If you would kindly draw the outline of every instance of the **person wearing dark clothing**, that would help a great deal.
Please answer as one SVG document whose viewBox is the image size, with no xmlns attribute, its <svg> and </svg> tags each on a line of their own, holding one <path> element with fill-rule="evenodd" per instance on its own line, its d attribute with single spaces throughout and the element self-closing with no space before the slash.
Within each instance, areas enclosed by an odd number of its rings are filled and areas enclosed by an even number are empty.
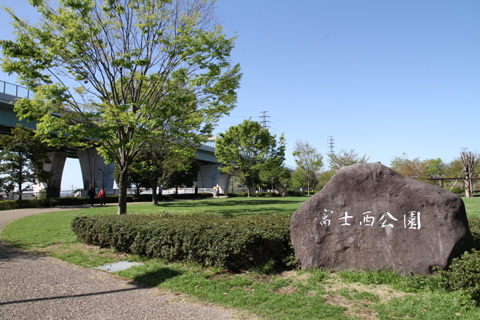
<svg viewBox="0 0 480 320">
<path fill-rule="evenodd" d="M 89 198 L 92 209 L 94 205 L 94 199 L 96 194 L 95 190 L 93 186 L 90 186 L 89 190 L 88 190 L 87 194 Z"/>
</svg>

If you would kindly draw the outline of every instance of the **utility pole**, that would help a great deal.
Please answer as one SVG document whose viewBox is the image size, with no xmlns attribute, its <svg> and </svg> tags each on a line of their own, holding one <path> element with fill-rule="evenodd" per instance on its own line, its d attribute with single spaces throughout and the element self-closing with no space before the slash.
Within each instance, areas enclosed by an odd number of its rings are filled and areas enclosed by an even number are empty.
<svg viewBox="0 0 480 320">
<path fill-rule="evenodd" d="M 267 115 L 267 112 L 269 111 L 262 111 L 261 114 L 263 114 L 259 117 L 263 120 L 261 120 L 261 124 L 263 129 L 268 129 L 269 125 L 268 127 L 267 123 L 271 122 L 266 119 L 271 117 Z"/>
</svg>

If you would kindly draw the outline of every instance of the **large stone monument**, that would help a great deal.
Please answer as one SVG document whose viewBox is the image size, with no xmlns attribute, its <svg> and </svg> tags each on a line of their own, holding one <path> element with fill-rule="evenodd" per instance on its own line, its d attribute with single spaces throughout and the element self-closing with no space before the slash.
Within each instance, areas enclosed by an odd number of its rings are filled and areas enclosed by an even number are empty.
<svg viewBox="0 0 480 320">
<path fill-rule="evenodd" d="M 451 260 L 471 248 L 473 241 L 468 225 L 464 205 L 461 198 L 442 188 L 403 177 L 392 170 L 378 163 L 358 164 L 340 169 L 337 173 L 321 191 L 300 206 L 291 219 L 291 234 L 295 255 L 299 260 L 302 269 L 317 267 L 336 270 L 363 270 L 388 269 L 403 273 L 427 274 L 432 272 L 435 265 L 445 269 Z"/>
</svg>

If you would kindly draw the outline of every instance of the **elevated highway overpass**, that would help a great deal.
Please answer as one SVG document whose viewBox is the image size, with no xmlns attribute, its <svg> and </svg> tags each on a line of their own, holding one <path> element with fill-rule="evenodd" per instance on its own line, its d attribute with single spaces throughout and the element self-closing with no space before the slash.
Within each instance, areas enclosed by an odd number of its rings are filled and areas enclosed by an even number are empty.
<svg viewBox="0 0 480 320">
<path fill-rule="evenodd" d="M 113 178 L 114 164 L 106 164 L 104 159 L 99 155 L 95 149 L 82 150 L 73 148 L 61 148 L 49 150 L 50 164 L 45 164 L 45 168 L 53 173 L 52 177 L 47 183 L 47 197 L 59 197 L 61 184 L 66 158 L 74 158 L 79 160 L 82 173 L 82 177 L 84 190 L 87 190 L 90 185 L 94 185 L 97 189 L 103 187 L 109 192 L 113 188 L 114 180 Z M 14 104 L 17 99 L 27 97 L 31 94 L 27 89 L 21 86 L 0 80 L 0 134 L 10 134 L 12 128 L 15 128 L 19 124 L 26 128 L 36 129 L 36 122 L 32 122 L 25 120 L 19 120 L 14 109 Z M 211 188 L 218 185 L 224 190 L 228 190 L 230 180 L 230 176 L 225 174 L 220 174 L 219 166 L 222 166 L 217 160 L 215 156 L 215 147 L 207 145 L 201 145 L 197 150 L 197 161 L 200 165 L 200 171 L 196 183 L 199 188 Z"/>
</svg>

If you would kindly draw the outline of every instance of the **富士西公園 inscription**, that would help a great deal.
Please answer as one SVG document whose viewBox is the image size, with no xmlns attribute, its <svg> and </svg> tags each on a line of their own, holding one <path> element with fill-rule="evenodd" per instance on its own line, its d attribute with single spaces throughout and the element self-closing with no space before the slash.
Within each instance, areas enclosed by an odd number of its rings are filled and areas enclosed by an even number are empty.
<svg viewBox="0 0 480 320">
<path fill-rule="evenodd" d="M 317 212 L 314 220 L 319 226 L 328 227 L 337 225 L 340 226 L 350 226 L 353 224 L 358 224 L 365 227 L 391 228 L 398 227 L 402 227 L 409 230 L 421 230 L 421 212 L 417 210 L 412 210 L 408 211 L 402 215 L 394 215 L 388 211 L 384 211 L 379 213 L 375 213 L 371 210 L 369 210 L 362 212 L 358 215 L 355 214 L 351 215 L 346 211 L 338 214 L 332 210 L 324 209 Z"/>
</svg>

